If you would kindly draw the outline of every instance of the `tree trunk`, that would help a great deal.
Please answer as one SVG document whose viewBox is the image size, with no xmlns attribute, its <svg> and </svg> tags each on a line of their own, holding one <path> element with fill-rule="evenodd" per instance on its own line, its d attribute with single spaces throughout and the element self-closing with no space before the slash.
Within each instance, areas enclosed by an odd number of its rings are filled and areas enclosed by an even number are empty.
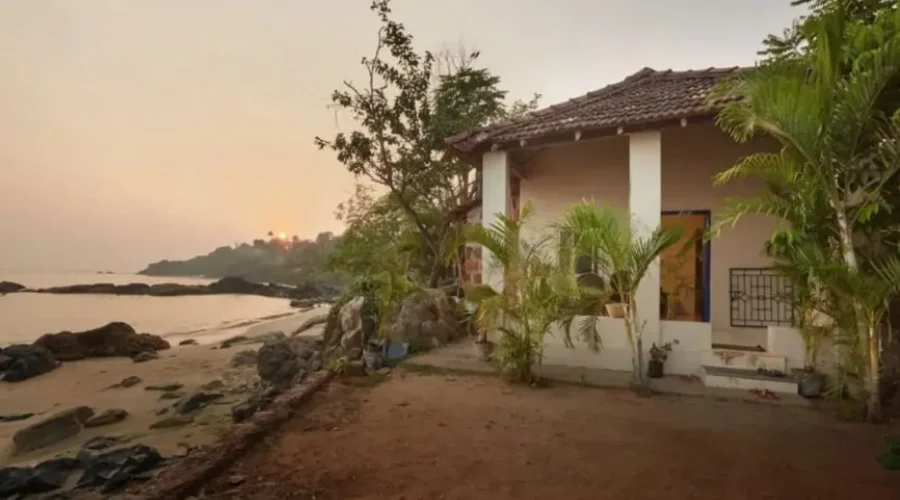
<svg viewBox="0 0 900 500">
<path fill-rule="evenodd" d="M 866 412 L 868 422 L 879 423 L 883 419 L 881 403 L 880 378 L 880 365 L 879 333 L 877 330 L 877 325 L 870 325 L 867 331 L 867 344 L 868 368 L 865 381 L 865 388 L 867 395 Z"/>
</svg>

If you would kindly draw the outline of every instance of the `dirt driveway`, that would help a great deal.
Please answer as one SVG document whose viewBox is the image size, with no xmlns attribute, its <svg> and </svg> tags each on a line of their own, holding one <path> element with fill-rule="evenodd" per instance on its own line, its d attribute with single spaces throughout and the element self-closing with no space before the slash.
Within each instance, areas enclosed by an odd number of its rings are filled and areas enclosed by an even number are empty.
<svg viewBox="0 0 900 500">
<path fill-rule="evenodd" d="M 441 499 L 708 499 L 721 500 L 762 499 L 900 499 L 900 474 L 880 470 L 874 459 L 881 435 L 899 428 L 840 423 L 807 409 L 682 397 L 637 398 L 629 392 L 563 386 L 541 389 L 508 386 L 495 378 L 396 372 L 383 383 L 371 387 L 351 386 L 335 381 L 316 396 L 306 412 L 298 416 L 205 489 L 206 497 L 220 499 L 396 500 Z"/>
</svg>

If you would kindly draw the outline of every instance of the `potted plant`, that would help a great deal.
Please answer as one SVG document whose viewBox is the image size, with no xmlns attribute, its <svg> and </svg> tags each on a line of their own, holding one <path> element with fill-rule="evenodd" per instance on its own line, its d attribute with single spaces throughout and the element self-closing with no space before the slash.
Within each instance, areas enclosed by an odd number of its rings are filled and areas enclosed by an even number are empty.
<svg viewBox="0 0 900 500">
<path fill-rule="evenodd" d="M 672 342 L 668 342 L 659 346 L 654 343 L 652 344 L 649 352 L 650 358 L 647 369 L 647 374 L 649 378 L 663 378 L 664 374 L 664 364 L 668 357 L 668 355 L 672 350 L 673 342 L 676 346 L 679 342 L 675 340 Z"/>
<path fill-rule="evenodd" d="M 800 330 L 805 345 L 804 360 L 804 367 L 795 373 L 798 383 L 798 395 L 807 398 L 817 398 L 822 396 L 826 389 L 826 382 L 825 375 L 817 370 L 818 364 L 818 355 L 822 343 L 830 334 L 832 327 L 832 319 L 812 308 L 808 308 L 805 313 Z"/>
<path fill-rule="evenodd" d="M 625 318 L 628 310 L 627 304 L 623 303 L 609 303 L 605 305 L 608 316 L 619 319 Z"/>
</svg>

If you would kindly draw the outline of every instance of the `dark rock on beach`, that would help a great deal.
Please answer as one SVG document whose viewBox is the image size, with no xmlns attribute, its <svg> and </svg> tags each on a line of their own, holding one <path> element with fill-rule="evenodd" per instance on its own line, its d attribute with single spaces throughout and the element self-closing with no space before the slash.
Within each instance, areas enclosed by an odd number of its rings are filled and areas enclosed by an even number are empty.
<svg viewBox="0 0 900 500">
<path fill-rule="evenodd" d="M 159 336 L 147 334 L 138 334 L 128 323 L 118 322 L 112 322 L 102 327 L 81 332 L 64 332 L 42 335 L 34 344 L 47 348 L 58 359 L 62 361 L 70 361 L 98 357 L 132 357 L 144 352 L 153 352 L 170 348 L 170 344 Z"/>
<path fill-rule="evenodd" d="M 51 371 L 60 365 L 57 359 L 49 349 L 39 345 L 13 345 L 0 351 L 0 380 L 8 382 L 19 382 Z"/>
<path fill-rule="evenodd" d="M 0 281 L 0 295 L 18 292 L 23 290 L 27 287 L 18 283 L 7 281 Z"/>
<path fill-rule="evenodd" d="M 94 416 L 94 411 L 89 407 L 82 406 L 60 412 L 26 428 L 20 430 L 14 434 L 13 439 L 16 453 L 24 453 L 48 446 L 72 437 L 80 433 L 85 422 Z"/>
</svg>

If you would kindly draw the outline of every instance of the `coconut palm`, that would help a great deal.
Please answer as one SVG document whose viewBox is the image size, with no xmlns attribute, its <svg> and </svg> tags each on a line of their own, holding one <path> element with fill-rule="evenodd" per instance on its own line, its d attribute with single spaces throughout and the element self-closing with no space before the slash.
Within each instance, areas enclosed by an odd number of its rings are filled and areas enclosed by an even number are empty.
<svg viewBox="0 0 900 500">
<path fill-rule="evenodd" d="M 752 176 L 763 178 L 770 189 L 759 197 L 733 201 L 718 225 L 736 222 L 745 213 L 763 213 L 777 216 L 791 222 L 793 234 L 811 235 L 826 256 L 832 255 L 846 267 L 844 271 L 858 283 L 869 283 L 877 273 L 869 261 L 861 259 L 859 237 L 866 224 L 893 208 L 886 195 L 896 182 L 900 163 L 900 12 L 889 12 L 869 24 L 851 23 L 840 8 L 806 25 L 810 42 L 807 50 L 796 57 L 774 61 L 744 73 L 724 84 L 710 99 L 727 104 L 716 122 L 740 142 L 760 134 L 775 138 L 781 145 L 779 152 L 751 154 L 717 177 L 719 183 Z M 842 294 L 853 312 L 852 330 L 868 358 L 863 378 L 869 418 L 880 419 L 878 335 L 869 326 L 866 300 L 858 296 Z M 849 282 L 825 285 L 838 290 Z M 830 278 L 838 276 L 829 270 Z"/>
<path fill-rule="evenodd" d="M 640 285 L 652 266 L 666 249 L 676 244 L 682 236 L 682 231 L 676 228 L 656 228 L 646 237 L 638 237 L 631 223 L 623 222 L 627 219 L 611 208 L 602 208 L 593 203 L 586 201 L 571 207 L 558 227 L 562 240 L 563 255 L 589 255 L 596 259 L 598 271 L 609 278 L 609 292 L 626 305 L 625 329 L 632 360 L 633 382 L 636 388 L 646 392 L 649 383 L 645 370 L 643 343 L 644 324 L 641 320 L 635 296 Z M 585 319 L 589 321 L 596 321 L 596 316 Z"/>
</svg>

